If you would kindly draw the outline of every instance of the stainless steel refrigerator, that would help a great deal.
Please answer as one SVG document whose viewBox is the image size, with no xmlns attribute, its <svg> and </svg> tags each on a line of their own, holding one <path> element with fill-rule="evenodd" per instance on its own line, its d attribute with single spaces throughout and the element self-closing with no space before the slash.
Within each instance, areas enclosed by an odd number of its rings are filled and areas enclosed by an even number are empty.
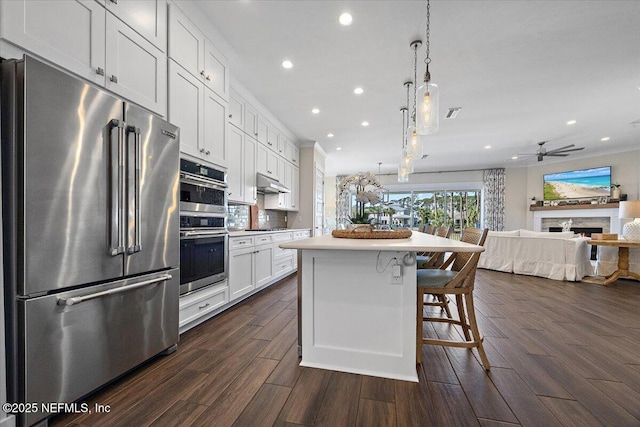
<svg viewBox="0 0 640 427">
<path fill-rule="evenodd" d="M 5 292 L 9 402 L 73 402 L 157 354 L 174 349 L 178 338 L 179 259 L 179 139 L 176 127 L 139 107 L 123 101 L 92 85 L 27 56 L 21 60 L 9 60 L 0 64 L 0 96 Z M 20 414 L 21 425 L 30 425 L 48 416 L 47 412 Z"/>
</svg>

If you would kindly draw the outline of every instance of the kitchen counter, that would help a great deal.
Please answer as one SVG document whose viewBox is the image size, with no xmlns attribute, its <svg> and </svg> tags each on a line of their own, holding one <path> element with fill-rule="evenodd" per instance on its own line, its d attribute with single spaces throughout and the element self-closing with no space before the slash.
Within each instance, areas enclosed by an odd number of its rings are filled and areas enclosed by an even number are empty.
<svg viewBox="0 0 640 427">
<path fill-rule="evenodd" d="M 423 251 L 450 252 L 482 252 L 484 247 L 415 232 L 409 239 L 351 239 L 337 238 L 327 235 L 281 243 L 280 248 L 298 249 L 299 348 L 302 358 L 300 366 L 326 369 L 417 382 L 416 361 L 416 272 L 415 253 Z"/>
<path fill-rule="evenodd" d="M 283 229 L 281 230 L 255 231 L 249 230 L 238 230 L 230 231 L 229 234 L 230 237 L 241 237 L 259 234 L 283 233 L 299 231 L 308 231 L 311 229 Z"/>
</svg>

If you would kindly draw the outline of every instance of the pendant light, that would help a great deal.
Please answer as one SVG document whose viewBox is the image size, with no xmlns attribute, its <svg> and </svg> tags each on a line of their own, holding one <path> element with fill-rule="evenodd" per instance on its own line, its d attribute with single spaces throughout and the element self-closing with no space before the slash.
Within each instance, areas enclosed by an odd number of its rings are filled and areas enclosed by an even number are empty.
<svg viewBox="0 0 640 427">
<path fill-rule="evenodd" d="M 407 107 L 403 107 L 399 109 L 401 110 L 403 122 L 402 127 L 402 145 L 401 156 L 400 161 L 398 167 L 398 182 L 405 183 L 409 181 L 410 168 L 409 166 L 413 167 L 413 163 L 411 158 L 407 156 L 406 145 L 406 135 L 408 111 Z M 408 81 L 405 85 L 410 84 Z"/>
<path fill-rule="evenodd" d="M 426 36 L 425 40 L 426 52 L 426 57 L 424 61 L 426 65 L 426 69 L 424 77 L 424 83 L 417 88 L 418 110 L 416 120 L 416 129 L 418 134 L 423 135 L 437 134 L 439 126 L 439 89 L 437 85 L 431 82 L 431 77 L 429 69 L 429 65 L 431 61 L 430 54 L 430 0 L 427 0 L 426 27 Z"/>
<path fill-rule="evenodd" d="M 416 118 L 417 113 L 416 109 L 417 95 L 415 83 L 414 84 L 413 110 L 409 121 L 409 125 L 407 129 L 407 150 L 410 156 L 414 159 L 418 159 L 422 158 L 423 152 L 423 148 L 422 139 L 417 131 Z M 419 39 L 409 44 L 414 51 L 414 82 L 418 81 L 417 80 L 417 51 L 422 43 Z"/>
</svg>

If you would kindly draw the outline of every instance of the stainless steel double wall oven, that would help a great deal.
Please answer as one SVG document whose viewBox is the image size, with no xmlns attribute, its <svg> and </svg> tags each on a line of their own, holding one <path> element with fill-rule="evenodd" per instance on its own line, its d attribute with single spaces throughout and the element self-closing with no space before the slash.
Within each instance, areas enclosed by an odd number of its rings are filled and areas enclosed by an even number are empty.
<svg viewBox="0 0 640 427">
<path fill-rule="evenodd" d="M 181 159 L 180 168 L 180 294 L 184 295 L 197 289 L 224 281 L 228 275 L 227 185 L 226 172 L 220 169 L 203 165 L 186 159 Z"/>
</svg>

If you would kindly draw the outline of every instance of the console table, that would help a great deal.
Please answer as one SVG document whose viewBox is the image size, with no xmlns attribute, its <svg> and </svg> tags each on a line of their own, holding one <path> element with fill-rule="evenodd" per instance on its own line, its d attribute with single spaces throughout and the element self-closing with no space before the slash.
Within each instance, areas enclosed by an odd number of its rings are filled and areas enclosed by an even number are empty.
<svg viewBox="0 0 640 427">
<path fill-rule="evenodd" d="M 621 277 L 628 277 L 640 280 L 640 275 L 629 270 L 629 248 L 640 248 L 640 241 L 614 240 L 588 240 L 589 245 L 617 247 L 618 249 L 618 269 L 604 280 L 604 285 L 608 285 Z"/>
</svg>

